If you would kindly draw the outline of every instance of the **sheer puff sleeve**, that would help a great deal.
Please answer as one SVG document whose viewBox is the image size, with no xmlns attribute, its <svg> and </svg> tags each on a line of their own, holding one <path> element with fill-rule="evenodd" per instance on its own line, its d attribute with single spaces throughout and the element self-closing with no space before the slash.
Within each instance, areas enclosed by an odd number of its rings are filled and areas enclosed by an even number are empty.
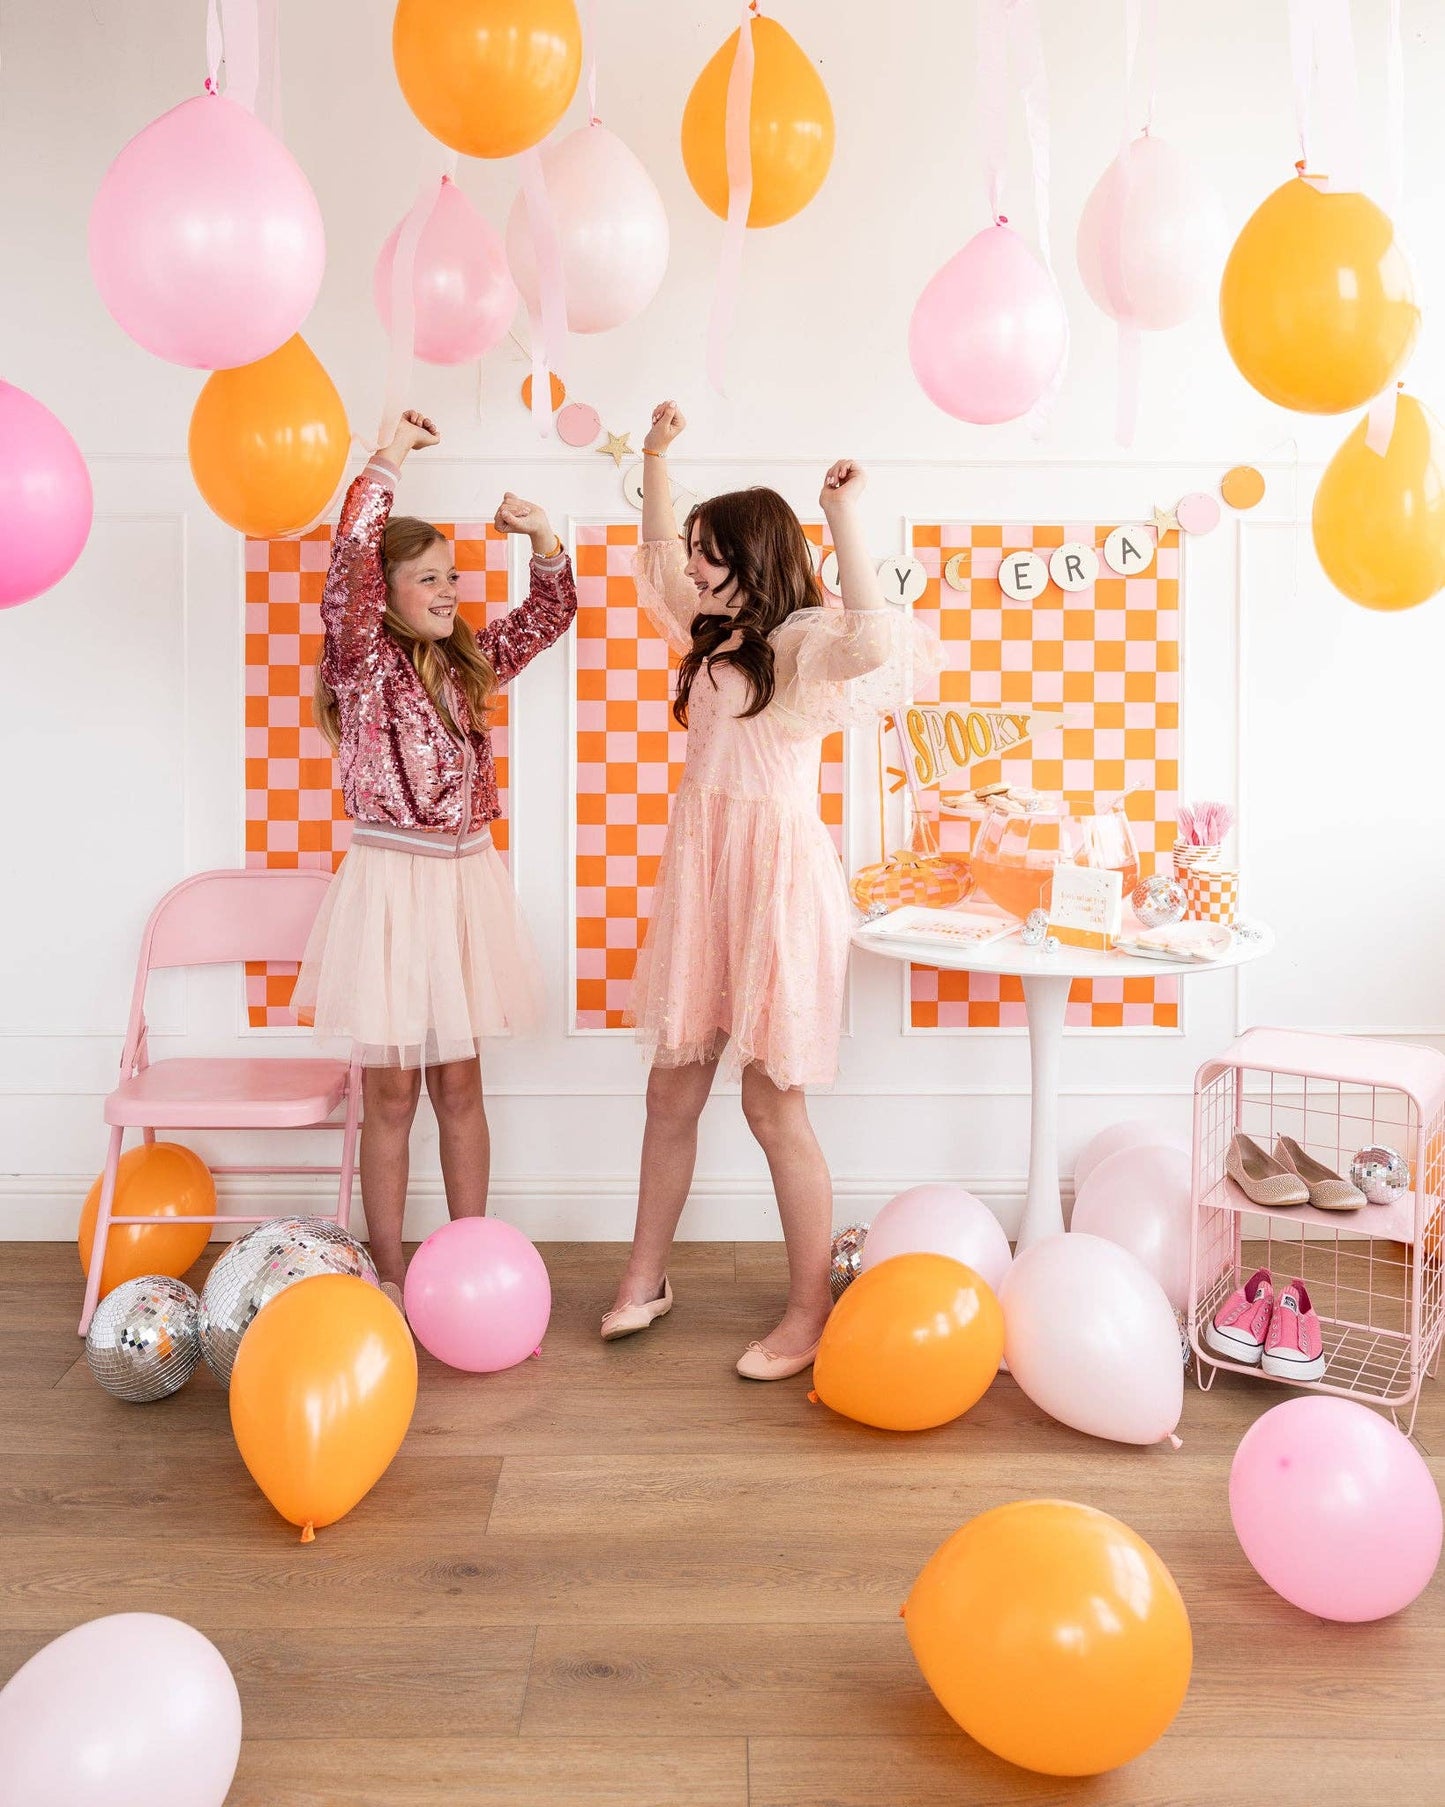
<svg viewBox="0 0 1445 1807">
<path fill-rule="evenodd" d="M 644 542 L 638 546 L 634 566 L 639 604 L 672 650 L 680 655 L 688 653 L 692 644 L 691 623 L 699 611 L 697 590 L 684 571 L 686 556 L 680 539 Z"/>
<path fill-rule="evenodd" d="M 887 607 L 867 611 L 820 607 L 797 610 L 772 634 L 777 687 L 772 707 L 796 733 L 815 734 L 853 725 L 869 726 L 877 717 L 902 707 L 946 665 L 946 655 L 939 637 L 905 610 Z"/>
</svg>

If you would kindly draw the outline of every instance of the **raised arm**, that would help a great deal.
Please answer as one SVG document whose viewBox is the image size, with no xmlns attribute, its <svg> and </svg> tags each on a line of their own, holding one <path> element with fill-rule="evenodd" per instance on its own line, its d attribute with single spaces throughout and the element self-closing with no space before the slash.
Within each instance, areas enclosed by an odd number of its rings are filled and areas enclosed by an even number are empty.
<svg viewBox="0 0 1445 1807">
<path fill-rule="evenodd" d="M 697 590 L 685 574 L 687 552 L 680 539 L 666 457 L 671 443 L 685 429 L 686 421 L 675 401 L 658 403 L 644 442 L 642 543 L 639 547 L 635 567 L 640 605 L 674 652 L 685 655 L 691 645 L 691 624 L 697 612 Z"/>
<path fill-rule="evenodd" d="M 838 565 L 840 592 L 845 609 L 864 611 L 884 608 L 885 601 L 874 561 L 869 552 L 857 504 L 866 485 L 866 474 L 857 462 L 844 458 L 834 463 L 826 475 L 820 496 L 820 504 L 830 531 Z"/>
<path fill-rule="evenodd" d="M 401 466 L 412 450 L 439 442 L 435 424 L 417 412 L 403 414 L 389 446 L 375 454 L 347 491 L 335 536 L 321 606 L 324 634 L 322 675 L 334 691 L 363 666 L 380 638 L 387 596 L 381 547 Z"/>
<path fill-rule="evenodd" d="M 494 524 L 505 533 L 526 533 L 532 544 L 530 593 L 524 602 L 478 634 L 479 647 L 491 663 L 499 684 L 509 683 L 532 659 L 555 643 L 569 627 L 576 614 L 577 594 L 570 561 L 543 508 L 507 491 L 497 511 Z"/>
<path fill-rule="evenodd" d="M 671 444 L 685 428 L 686 421 L 675 401 L 665 401 L 655 407 L 643 449 L 643 506 L 642 537 L 645 542 L 675 541 L 679 530 L 671 495 L 671 481 L 667 464 L 667 455 Z"/>
</svg>

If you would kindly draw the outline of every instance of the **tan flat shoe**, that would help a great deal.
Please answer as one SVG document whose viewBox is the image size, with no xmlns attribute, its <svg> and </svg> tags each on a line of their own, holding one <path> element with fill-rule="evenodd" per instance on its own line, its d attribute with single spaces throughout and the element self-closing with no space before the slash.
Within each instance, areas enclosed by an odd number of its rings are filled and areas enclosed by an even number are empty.
<svg viewBox="0 0 1445 1807">
<path fill-rule="evenodd" d="M 652 1301 L 633 1302 L 608 1312 L 602 1319 L 600 1334 L 603 1341 L 618 1340 L 645 1330 L 672 1309 L 673 1296 L 668 1279 L 664 1275 L 662 1294 Z"/>
<path fill-rule="evenodd" d="M 1310 1189 L 1303 1179 L 1272 1158 L 1247 1135 L 1238 1132 L 1232 1139 L 1226 1158 L 1226 1173 L 1251 1202 L 1270 1208 L 1309 1204 Z"/>
<path fill-rule="evenodd" d="M 771 1382 L 794 1377 L 812 1365 L 822 1338 L 800 1356 L 786 1356 L 769 1351 L 759 1342 L 752 1342 L 736 1364 L 736 1371 L 741 1377 L 756 1381 Z"/>
<path fill-rule="evenodd" d="M 1276 1161 L 1299 1177 L 1308 1186 L 1309 1202 L 1317 1209 L 1329 1211 L 1347 1211 L 1363 1207 L 1367 1202 L 1365 1195 L 1351 1183 L 1307 1154 L 1295 1139 L 1282 1135 L 1277 1138 L 1274 1151 Z"/>
<path fill-rule="evenodd" d="M 395 1283 L 384 1281 L 379 1283 L 380 1290 L 387 1299 L 405 1316 L 403 1289 Z"/>
</svg>

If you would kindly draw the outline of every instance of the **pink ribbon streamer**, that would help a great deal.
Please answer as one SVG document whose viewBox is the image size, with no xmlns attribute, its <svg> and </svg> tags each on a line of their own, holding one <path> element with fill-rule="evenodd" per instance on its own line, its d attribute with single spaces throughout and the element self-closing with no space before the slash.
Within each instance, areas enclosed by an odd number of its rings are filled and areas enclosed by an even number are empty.
<svg viewBox="0 0 1445 1807">
<path fill-rule="evenodd" d="M 595 0 L 586 0 L 584 30 L 587 49 L 587 67 L 586 84 L 589 124 L 596 125 L 600 123 L 596 106 L 597 78 L 595 13 Z"/>
<path fill-rule="evenodd" d="M 1356 61 L 1348 0 L 1289 0 L 1289 26 L 1297 134 L 1304 168 L 1326 192 L 1355 192 L 1361 190 L 1363 165 Z"/>
<path fill-rule="evenodd" d="M 535 253 L 540 303 L 535 313 L 529 307 L 532 371 L 531 414 L 540 437 L 549 437 L 552 430 L 551 371 L 559 361 L 567 334 L 567 314 L 560 244 L 539 150 L 534 147 L 522 155 L 522 178 L 528 218 Z"/>
<path fill-rule="evenodd" d="M 259 56 L 260 70 L 256 108 L 257 116 L 277 138 L 284 138 L 280 68 L 279 0 L 259 0 Z"/>
<path fill-rule="evenodd" d="M 209 91 L 220 92 L 219 73 L 224 62 L 226 97 L 255 113 L 260 66 L 260 29 L 256 0 L 208 0 L 206 41 Z"/>
<path fill-rule="evenodd" d="M 736 311 L 743 250 L 753 186 L 750 127 L 755 55 L 752 33 L 753 5 L 744 5 L 739 29 L 738 44 L 729 77 L 725 117 L 725 158 L 728 183 L 728 209 L 708 331 L 706 365 L 709 384 L 720 395 L 725 395 L 727 350 Z"/>
<path fill-rule="evenodd" d="M 445 181 L 450 178 L 450 172 L 424 181 L 401 227 L 390 274 L 390 302 L 391 320 L 383 401 L 376 445 L 380 447 L 389 443 L 410 397 L 414 364 L 415 328 L 415 265 L 420 238 L 432 216 Z M 447 158 L 454 169 L 455 156 Z"/>
</svg>

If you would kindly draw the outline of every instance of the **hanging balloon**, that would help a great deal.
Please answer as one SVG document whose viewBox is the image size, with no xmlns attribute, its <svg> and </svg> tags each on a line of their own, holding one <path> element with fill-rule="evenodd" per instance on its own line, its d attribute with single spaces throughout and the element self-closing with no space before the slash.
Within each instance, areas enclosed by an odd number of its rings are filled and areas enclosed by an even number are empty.
<svg viewBox="0 0 1445 1807">
<path fill-rule="evenodd" d="M 914 373 L 929 398 L 949 415 L 977 424 L 995 424 L 1023 416 L 1038 402 L 1057 373 L 1067 347 L 1067 316 L 1056 284 L 1029 245 L 1007 225 L 998 224 L 981 231 L 933 276 L 914 307 L 909 330 L 909 355 Z"/>
<path fill-rule="evenodd" d="M 518 302 L 501 237 L 453 181 L 444 177 L 433 210 L 417 241 L 413 277 L 415 356 L 438 366 L 473 362 L 506 338 Z M 383 326 L 391 332 L 393 266 L 405 219 L 388 236 L 375 263 L 373 287 L 375 304 Z"/>
<path fill-rule="evenodd" d="M 92 487 L 87 467 L 77 445 L 60 421 L 32 395 L 0 380 L 0 608 L 18 605 L 53 587 L 73 567 L 87 540 L 93 517 Z"/>
<path fill-rule="evenodd" d="M 328 374 L 299 334 L 266 359 L 239 369 L 216 372 L 207 380 L 195 405 L 190 426 L 189 457 L 196 484 L 207 504 L 224 522 L 253 538 L 268 538 L 299 530 L 325 510 L 344 472 L 349 449 L 349 430 L 342 401 Z"/>
<path fill-rule="evenodd" d="M 108 170 L 92 208 L 89 231 L 90 264 L 102 300 L 116 322 L 144 348 L 169 361 L 194 368 L 220 369 L 253 363 L 279 348 L 300 328 L 319 293 L 325 261 L 324 229 L 317 200 L 304 174 L 284 145 L 245 108 L 215 93 L 190 99 L 154 121 L 125 146 Z"/>
<path fill-rule="evenodd" d="M 641 313 L 655 295 L 667 269 L 670 229 L 661 196 L 641 162 L 621 139 L 598 123 L 579 128 L 542 152 L 541 160 L 559 241 L 569 331 L 584 333 L 602 332 L 620 326 Z M 509 218 L 506 237 L 507 257 L 516 283 L 534 316 L 540 309 L 540 288 L 525 193 L 519 191 Z"/>
<path fill-rule="evenodd" d="M 113 1226 L 108 1230 L 100 1288 L 101 1299 L 125 1282 L 142 1277 L 181 1277 L 204 1251 L 211 1232 L 208 1223 L 187 1221 L 216 1213 L 215 1183 L 203 1160 L 184 1145 L 159 1141 L 128 1150 L 120 1159 L 112 1207 L 113 1215 L 154 1219 L 150 1222 Z M 83 1204 L 78 1233 L 78 1248 L 82 1270 L 89 1269 L 102 1183 L 97 1177 Z"/>
<path fill-rule="evenodd" d="M 1179 325 L 1197 311 L 1217 283 L 1225 246 L 1225 221 L 1220 197 L 1181 153 L 1157 137 L 1142 135 L 1123 149 L 1092 190 L 1081 215 L 1076 244 L 1079 271 L 1090 297 L 1103 312 L 1122 324 L 1146 331 L 1163 331 Z"/>
<path fill-rule="evenodd" d="M 463 154 L 483 158 L 509 157 L 537 145 L 562 118 L 575 92 L 582 64 L 582 36 L 575 0 L 399 0 L 393 23 L 393 61 L 404 98 L 424 127 L 444 144 Z"/>
<path fill-rule="evenodd" d="M 1247 382 L 1269 399 L 1298 412 L 1333 414 L 1363 406 L 1400 373 L 1413 348 L 1421 321 L 1411 271 L 1388 216 L 1361 192 L 1324 193 L 1301 175 L 1273 192 L 1248 220 L 1229 254 L 1220 288 L 1220 318 L 1228 351 Z"/>
<path fill-rule="evenodd" d="M 835 131 L 830 98 L 813 62 L 781 24 L 759 16 L 751 24 L 755 60 L 749 121 L 752 189 L 747 225 L 756 228 L 778 224 L 796 215 L 815 197 L 828 173 L 833 154 Z M 701 72 L 687 100 L 682 123 L 682 153 L 688 178 L 703 203 L 720 218 L 727 218 L 729 190 L 725 140 L 728 88 L 740 34 L 735 30 Z"/>
<path fill-rule="evenodd" d="M 1312 512 L 1313 539 L 1320 563 L 1331 583 L 1350 600 L 1372 609 L 1388 611 L 1415 607 L 1445 587 L 1445 442 L 1439 422 L 1415 397 L 1398 397 L 1393 433 L 1383 456 L 1367 446 L 1368 419 L 1361 420 L 1330 461 L 1318 485 Z"/>
</svg>

